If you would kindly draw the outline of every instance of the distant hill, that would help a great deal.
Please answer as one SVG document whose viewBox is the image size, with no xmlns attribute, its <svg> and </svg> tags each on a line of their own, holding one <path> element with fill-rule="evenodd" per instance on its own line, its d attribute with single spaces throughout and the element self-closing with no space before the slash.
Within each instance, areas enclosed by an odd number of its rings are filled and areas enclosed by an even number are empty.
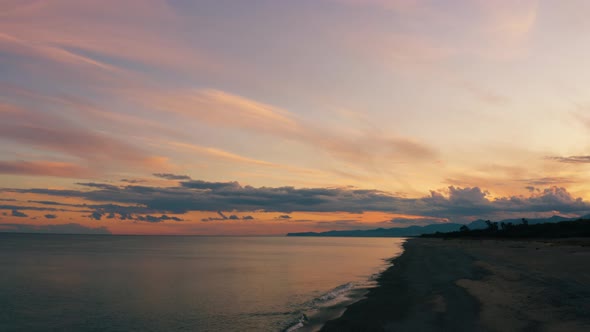
<svg viewBox="0 0 590 332">
<path fill-rule="evenodd" d="M 366 230 L 334 230 L 323 232 L 312 232 L 288 233 L 287 236 L 305 236 L 328 237 L 408 237 L 419 236 L 425 234 L 455 232 L 464 224 L 454 223 L 440 223 L 423 226 L 396 227 L 390 228 L 381 228 Z M 576 220 L 580 218 L 568 218 L 560 216 L 554 216 L 547 218 L 527 219 L 530 225 L 546 223 L 554 223 L 566 221 Z M 479 219 L 467 224 L 470 230 L 474 230 L 488 228 L 484 219 Z M 509 223 L 516 225 L 521 223 L 523 219 L 507 219 L 499 222 Z M 590 219 L 590 215 L 581 217 L 582 219 Z"/>
<path fill-rule="evenodd" d="M 435 224 L 424 226 L 412 226 L 401 228 L 380 228 L 368 230 L 347 230 L 337 231 L 335 230 L 323 232 L 318 232 L 288 233 L 287 236 L 318 236 L 341 237 L 397 237 L 418 236 L 422 234 L 441 232 L 450 232 L 458 230 L 463 224 L 447 223 L 443 224 Z"/>
</svg>

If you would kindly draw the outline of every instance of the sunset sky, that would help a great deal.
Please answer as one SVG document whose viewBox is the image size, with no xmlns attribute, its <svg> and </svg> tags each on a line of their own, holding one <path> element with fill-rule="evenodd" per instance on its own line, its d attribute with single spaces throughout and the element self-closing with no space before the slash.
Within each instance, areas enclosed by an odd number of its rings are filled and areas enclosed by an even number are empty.
<svg viewBox="0 0 590 332">
<path fill-rule="evenodd" d="M 589 0 L 547 1 L 294 0 L 206 1 L 178 0 L 0 0 L 0 231 L 110 232 L 117 234 L 283 234 L 287 232 L 410 226 L 444 222 L 468 222 L 480 218 L 496 220 L 511 217 L 580 216 L 590 213 L 590 19 Z"/>
</svg>

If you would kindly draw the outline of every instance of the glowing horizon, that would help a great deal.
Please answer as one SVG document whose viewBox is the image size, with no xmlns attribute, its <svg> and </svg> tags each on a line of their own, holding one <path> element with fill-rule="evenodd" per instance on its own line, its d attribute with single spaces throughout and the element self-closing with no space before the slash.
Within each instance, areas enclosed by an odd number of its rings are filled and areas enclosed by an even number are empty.
<svg viewBox="0 0 590 332">
<path fill-rule="evenodd" d="M 585 38 L 590 29 L 584 14 L 590 7 L 586 1 L 489 1 L 349 0 L 236 2 L 231 5 L 210 1 L 145 0 L 139 1 L 8 0 L 0 3 L 0 230 L 50 227 L 99 228 L 116 234 L 282 234 L 287 232 L 390 227 L 513 217 L 581 216 L 590 213 L 590 129 L 588 56 L 590 47 Z"/>
</svg>

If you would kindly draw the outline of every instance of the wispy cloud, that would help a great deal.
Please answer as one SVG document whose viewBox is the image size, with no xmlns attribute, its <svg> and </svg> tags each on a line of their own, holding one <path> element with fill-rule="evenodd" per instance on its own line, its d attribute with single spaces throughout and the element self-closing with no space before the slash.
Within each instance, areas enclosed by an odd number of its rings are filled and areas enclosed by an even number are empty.
<svg viewBox="0 0 590 332">
<path fill-rule="evenodd" d="M 48 45 L 49 43 L 44 45 L 34 41 L 27 41 L 6 33 L 0 33 L 0 48 L 6 52 L 10 52 L 16 55 L 22 55 L 35 56 L 61 63 L 68 65 L 90 66 L 110 72 L 116 72 L 123 71 L 118 68 L 102 62 L 75 53 L 62 48 Z"/>
<path fill-rule="evenodd" d="M 186 175 L 180 175 L 168 173 L 154 173 L 153 176 L 169 180 L 191 180 L 191 177 Z"/>
<path fill-rule="evenodd" d="M 73 61 L 92 65 L 109 70 L 115 68 L 88 56 L 83 56 L 70 51 L 76 49 L 97 56 L 108 56 L 116 59 L 136 61 L 145 64 L 180 69 L 202 69 L 216 67 L 214 57 L 207 57 L 176 38 L 172 39 L 165 36 L 173 29 L 182 27 L 184 18 L 165 1 L 158 0 L 138 1 L 85 1 L 83 5 L 80 1 L 66 0 L 58 0 L 49 2 L 20 3 L 14 2 L 3 3 L 2 7 L 6 8 L 0 28 L 4 31 L 11 31 L 13 35 L 3 38 L 15 44 L 26 47 L 53 60 L 62 61 Z"/>
<path fill-rule="evenodd" d="M 433 161 L 437 155 L 436 150 L 428 145 L 410 138 L 391 135 L 387 136 L 374 133 L 360 133 L 356 134 L 335 132 L 318 126 L 299 118 L 287 110 L 265 104 L 243 97 L 216 90 L 196 90 L 192 91 L 176 91 L 169 94 L 162 92 L 158 94 L 142 92 L 136 100 L 152 107 L 158 108 L 164 111 L 175 113 L 216 126 L 243 130 L 260 135 L 268 135 L 305 144 L 322 150 L 333 156 L 348 162 L 366 165 L 374 165 L 376 159 L 407 161 Z M 221 155 L 236 159 L 237 156 L 228 154 L 212 148 L 199 148 L 204 152 Z M 175 145 L 187 147 L 187 144 L 175 143 Z"/>
<path fill-rule="evenodd" d="M 555 161 L 563 163 L 578 164 L 583 164 L 590 163 L 590 156 L 586 155 L 579 155 L 577 156 L 572 156 L 564 157 L 554 156 L 546 157 L 546 159 Z"/>
<path fill-rule="evenodd" d="M 247 157 L 223 150 L 218 148 L 202 146 L 194 144 L 181 142 L 169 141 L 163 143 L 170 148 L 175 148 L 196 153 L 223 160 L 236 163 L 243 163 L 261 166 L 276 167 L 280 167 L 282 166 L 274 163 Z"/>
<path fill-rule="evenodd" d="M 522 179 L 520 181 L 530 185 L 539 186 L 545 186 L 549 185 L 551 186 L 560 185 L 564 185 L 576 182 L 574 179 L 565 177 L 542 177 L 538 178 Z"/>
<path fill-rule="evenodd" d="M 16 143 L 25 145 L 43 151 L 51 151 L 86 160 L 94 171 L 107 168 L 120 163 L 149 169 L 155 167 L 160 169 L 168 167 L 165 158 L 153 155 L 149 152 L 114 137 L 89 128 L 83 129 L 59 115 L 27 109 L 14 105 L 5 103 L 0 105 L 0 112 L 3 112 L 3 121 L 0 125 L 0 138 Z M 72 171 L 72 175 L 80 175 L 91 172 L 85 167 L 64 163 L 36 161 L 4 161 L 1 166 L 5 173 L 34 175 L 35 174 L 45 175 L 66 176 L 68 171 Z M 47 166 L 47 171 L 42 170 L 43 163 Z"/>
<path fill-rule="evenodd" d="M 214 125 L 236 128 L 243 128 L 278 135 L 292 136 L 302 130 L 299 123 L 289 112 L 276 107 L 218 90 L 206 89 L 193 90 L 153 91 L 146 90 L 130 91 L 123 91 L 123 97 L 130 97 L 139 103 L 168 112 L 175 113 L 202 120 Z"/>
<path fill-rule="evenodd" d="M 83 178 L 94 175 L 95 171 L 85 167 L 76 164 L 51 161 L 0 161 L 0 174 L 24 175 L 43 176 L 65 177 L 68 178 Z"/>
</svg>

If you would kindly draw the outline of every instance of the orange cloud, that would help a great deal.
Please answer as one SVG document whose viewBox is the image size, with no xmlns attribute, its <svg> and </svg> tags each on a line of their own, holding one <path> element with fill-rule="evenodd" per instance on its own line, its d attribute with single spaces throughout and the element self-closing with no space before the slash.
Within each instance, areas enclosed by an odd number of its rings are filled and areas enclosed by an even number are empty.
<svg viewBox="0 0 590 332">
<path fill-rule="evenodd" d="M 317 173 L 318 171 L 310 169 L 301 168 L 279 164 L 247 157 L 216 148 L 202 146 L 180 142 L 169 141 L 164 143 L 171 148 L 178 148 L 194 152 L 227 161 L 232 162 L 249 164 L 274 168 L 282 168 L 308 174 Z"/>
<path fill-rule="evenodd" d="M 187 151 L 196 152 L 196 153 L 209 156 L 223 160 L 236 163 L 242 163 L 255 165 L 259 166 L 274 167 L 280 167 L 280 165 L 262 160 L 250 158 L 226 151 L 221 149 L 209 147 L 200 146 L 198 145 L 180 142 L 168 141 L 170 142 L 165 142 L 166 145 L 174 149 L 181 149 Z"/>
<path fill-rule="evenodd" d="M 216 90 L 161 91 L 130 91 L 122 92 L 123 97 L 131 98 L 147 107 L 151 107 L 200 121 L 212 125 L 249 131 L 258 134 L 269 135 L 305 144 L 324 151 L 338 158 L 355 164 L 370 165 L 375 165 L 379 159 L 390 161 L 394 159 L 401 161 L 413 160 L 430 161 L 434 159 L 437 153 L 434 149 L 424 144 L 408 138 L 391 136 L 387 137 L 376 133 L 344 133 L 332 131 L 303 120 L 288 111 L 239 96 Z"/>
<path fill-rule="evenodd" d="M 206 89 L 204 90 L 167 91 L 158 91 L 160 92 L 146 90 L 132 91 L 125 91 L 123 97 L 129 97 L 147 107 L 153 107 L 163 111 L 175 113 L 201 120 L 214 125 L 255 130 L 264 133 L 271 133 L 277 135 L 285 135 L 292 136 L 303 129 L 290 113 L 284 110 L 239 96 L 230 94 L 219 90 Z"/>
</svg>

